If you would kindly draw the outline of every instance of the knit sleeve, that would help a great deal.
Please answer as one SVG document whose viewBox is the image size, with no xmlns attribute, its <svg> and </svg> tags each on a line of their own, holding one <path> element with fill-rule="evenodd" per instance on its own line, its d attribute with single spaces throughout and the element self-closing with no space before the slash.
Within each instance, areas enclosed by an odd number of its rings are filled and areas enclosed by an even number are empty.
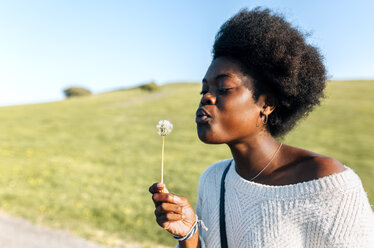
<svg viewBox="0 0 374 248">
<path fill-rule="evenodd" d="M 340 247 L 374 248 L 374 214 L 369 203 L 366 193 L 361 185 L 361 187 L 354 189 L 349 192 L 346 192 L 344 199 L 340 204 L 331 227 L 328 240 L 328 247 Z"/>
<path fill-rule="evenodd" d="M 206 248 L 206 246 L 201 234 L 202 225 L 201 220 L 203 219 L 202 212 L 203 198 L 204 200 L 203 194 L 204 196 L 203 191 L 204 187 L 203 185 L 204 183 L 203 176 L 202 176 L 199 181 L 199 184 L 197 198 L 195 210 L 195 212 L 197 216 L 200 221 L 199 226 L 199 237 L 200 247 L 202 248 Z"/>
<path fill-rule="evenodd" d="M 201 248 L 211 247 L 211 244 L 208 244 L 208 236 L 207 238 L 208 229 L 212 231 L 210 220 L 212 208 L 211 210 L 209 207 L 212 201 L 212 200 L 219 199 L 219 190 L 218 186 L 220 185 L 221 176 L 224 170 L 232 159 L 228 159 L 219 161 L 209 166 L 200 176 L 197 195 L 197 199 L 195 208 L 195 212 L 198 217 L 199 221 L 199 240 Z M 179 247 L 177 244 L 177 248 Z"/>
</svg>

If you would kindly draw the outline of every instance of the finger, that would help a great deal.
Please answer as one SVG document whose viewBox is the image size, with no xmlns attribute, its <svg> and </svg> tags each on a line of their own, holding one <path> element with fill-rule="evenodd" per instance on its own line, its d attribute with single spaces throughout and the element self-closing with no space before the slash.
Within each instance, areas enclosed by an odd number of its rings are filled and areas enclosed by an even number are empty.
<svg viewBox="0 0 374 248">
<path fill-rule="evenodd" d="M 159 193 L 163 191 L 165 187 L 165 185 L 161 183 L 154 183 L 151 187 L 150 185 L 149 192 L 153 194 L 155 193 Z"/>
<path fill-rule="evenodd" d="M 182 220 L 182 215 L 173 213 L 167 213 L 163 214 L 156 216 L 156 220 L 158 224 L 162 226 L 165 222 L 173 221 L 177 221 Z"/>
<path fill-rule="evenodd" d="M 162 203 L 156 207 L 155 214 L 158 215 L 163 214 L 161 213 L 166 213 L 170 212 L 173 213 L 182 214 L 182 207 L 178 205 L 174 204 L 166 203 Z"/>
<path fill-rule="evenodd" d="M 162 202 L 176 204 L 181 204 L 185 203 L 184 198 L 178 196 L 170 193 L 154 193 L 152 197 L 154 202 L 157 203 L 164 203 Z"/>
<path fill-rule="evenodd" d="M 161 203 L 162 205 L 162 201 L 158 200 L 161 199 L 157 196 L 160 194 L 165 194 L 161 192 L 162 193 L 155 193 L 152 195 L 152 199 L 154 203 L 155 207 L 158 207 Z"/>
</svg>

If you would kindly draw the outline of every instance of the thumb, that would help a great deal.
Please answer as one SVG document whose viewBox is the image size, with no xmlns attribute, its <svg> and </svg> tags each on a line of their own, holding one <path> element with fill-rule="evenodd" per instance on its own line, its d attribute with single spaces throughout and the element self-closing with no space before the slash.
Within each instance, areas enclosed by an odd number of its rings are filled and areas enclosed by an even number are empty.
<svg viewBox="0 0 374 248">
<path fill-rule="evenodd" d="M 165 184 L 161 183 L 158 183 L 157 186 L 158 191 L 161 192 L 165 193 L 169 193 L 169 192 L 166 187 Z"/>
</svg>

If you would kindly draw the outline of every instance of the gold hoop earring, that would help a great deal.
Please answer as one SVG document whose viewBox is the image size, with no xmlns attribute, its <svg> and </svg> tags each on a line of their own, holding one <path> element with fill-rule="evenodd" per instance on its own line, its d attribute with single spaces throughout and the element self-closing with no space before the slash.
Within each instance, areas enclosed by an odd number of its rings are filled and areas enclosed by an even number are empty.
<svg viewBox="0 0 374 248">
<path fill-rule="evenodd" d="M 268 121 L 268 116 L 269 115 L 265 114 L 265 120 L 263 120 L 263 124 L 266 125 Z"/>
</svg>

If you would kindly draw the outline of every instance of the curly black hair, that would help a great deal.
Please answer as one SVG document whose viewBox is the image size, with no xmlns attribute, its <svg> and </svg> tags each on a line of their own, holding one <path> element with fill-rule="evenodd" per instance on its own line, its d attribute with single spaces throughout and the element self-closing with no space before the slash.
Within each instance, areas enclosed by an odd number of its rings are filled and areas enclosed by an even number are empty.
<svg viewBox="0 0 374 248">
<path fill-rule="evenodd" d="M 259 95 L 266 95 L 269 103 L 276 108 L 269 116 L 266 126 L 267 131 L 274 137 L 282 136 L 292 129 L 298 120 L 308 114 L 314 106 L 319 104 L 322 97 L 326 81 L 326 71 L 322 57 L 316 48 L 306 43 L 305 35 L 295 28 L 280 15 L 273 13 L 268 9 L 255 8 L 251 11 L 244 9 L 224 23 L 217 34 L 213 48 L 213 59 L 220 57 L 228 57 L 238 62 L 241 66 L 242 70 L 253 78 L 254 97 L 257 102 Z"/>
</svg>

